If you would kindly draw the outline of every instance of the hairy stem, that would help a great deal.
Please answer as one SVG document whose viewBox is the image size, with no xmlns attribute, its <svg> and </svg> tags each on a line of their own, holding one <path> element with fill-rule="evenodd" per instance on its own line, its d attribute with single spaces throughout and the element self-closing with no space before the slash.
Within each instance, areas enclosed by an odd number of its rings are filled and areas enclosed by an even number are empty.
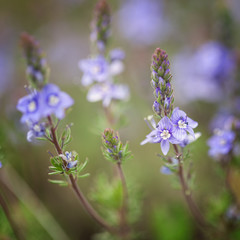
<svg viewBox="0 0 240 240">
<path fill-rule="evenodd" d="M 2 195 L 0 193 L 0 206 L 1 206 L 10 225 L 15 235 L 18 240 L 24 240 L 25 238 L 22 233 L 18 228 L 15 223 L 14 220 L 13 220 L 8 207 L 6 202 Z"/>
<path fill-rule="evenodd" d="M 72 174 L 70 174 L 69 177 L 70 183 L 71 181 L 72 188 L 76 194 L 80 202 L 81 202 L 85 209 L 93 219 L 97 222 L 104 228 L 109 232 L 113 234 L 117 234 L 117 233 L 116 229 L 108 224 L 95 210 L 90 204 L 87 200 L 83 194 L 80 190 L 76 182 L 76 180 Z M 56 135 L 55 126 L 54 128 L 52 120 L 50 116 L 48 116 L 48 120 L 51 128 L 52 141 L 58 154 L 63 154 L 61 147 L 59 145 Z M 64 163 L 65 164 L 66 164 L 65 160 Z"/>
<path fill-rule="evenodd" d="M 178 174 L 179 178 L 182 188 L 183 194 L 190 210 L 192 215 L 200 227 L 203 228 L 207 227 L 208 225 L 205 220 L 199 209 L 194 201 L 193 201 L 190 188 L 189 187 L 184 176 L 183 166 L 180 154 L 178 148 L 176 144 L 173 144 L 174 150 L 179 163 L 179 169 Z"/>
</svg>

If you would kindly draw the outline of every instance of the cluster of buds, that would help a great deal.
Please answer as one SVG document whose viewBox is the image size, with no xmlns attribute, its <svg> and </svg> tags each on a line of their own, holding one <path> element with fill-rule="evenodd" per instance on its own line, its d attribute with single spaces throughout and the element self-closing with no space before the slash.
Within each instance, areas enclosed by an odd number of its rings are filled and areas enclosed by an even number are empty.
<svg viewBox="0 0 240 240">
<path fill-rule="evenodd" d="M 110 11 L 109 6 L 106 1 L 107 0 L 102 0 L 98 2 L 95 8 L 93 21 L 92 22 L 92 27 L 91 40 L 97 47 L 100 52 L 100 53 L 104 52 L 108 39 L 110 35 L 110 22 L 111 20 L 110 15 Z"/>
<path fill-rule="evenodd" d="M 123 144 L 120 140 L 118 133 L 113 133 L 115 132 L 111 129 L 107 128 L 108 129 L 105 129 L 103 134 L 102 136 L 102 140 L 104 148 L 101 150 L 103 150 L 103 154 L 107 160 L 114 162 L 120 163 L 124 161 L 130 157 L 132 152 L 128 151 L 128 144 L 127 142 L 124 146 Z"/>
<path fill-rule="evenodd" d="M 31 36 L 26 33 L 22 33 L 21 38 L 21 44 L 27 63 L 27 68 L 26 73 L 30 83 L 32 87 L 36 89 L 40 89 L 47 83 L 49 70 L 46 60 L 43 53 L 40 48 L 38 42 Z"/>
<path fill-rule="evenodd" d="M 151 84 L 154 89 L 154 93 L 155 99 L 153 106 L 154 111 L 159 117 L 170 116 L 172 112 L 173 108 L 173 103 L 174 99 L 172 93 L 171 78 L 172 78 L 169 67 L 170 65 L 168 58 L 168 56 L 165 51 L 160 49 L 161 48 L 157 48 L 154 53 L 152 57 L 151 72 L 152 70 L 151 77 Z"/>
</svg>

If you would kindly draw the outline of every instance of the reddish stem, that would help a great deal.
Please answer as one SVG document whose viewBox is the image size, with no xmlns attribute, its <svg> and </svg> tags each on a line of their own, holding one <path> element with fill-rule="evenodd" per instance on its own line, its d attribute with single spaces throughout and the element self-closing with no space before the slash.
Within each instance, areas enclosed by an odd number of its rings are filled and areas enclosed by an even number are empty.
<svg viewBox="0 0 240 240">
<path fill-rule="evenodd" d="M 179 167 L 178 174 L 182 188 L 183 194 L 190 210 L 192 215 L 195 219 L 199 226 L 204 228 L 208 226 L 204 218 L 196 204 L 193 200 L 192 198 L 191 191 L 189 188 L 184 176 L 183 166 L 181 158 L 181 156 L 179 153 L 178 148 L 176 144 L 173 144 L 174 150 L 179 163 Z"/>
<path fill-rule="evenodd" d="M 76 180 L 72 174 L 70 174 L 69 177 L 72 187 L 78 198 L 84 207 L 85 209 L 89 214 L 94 219 L 104 228 L 109 232 L 113 234 L 117 234 L 117 233 L 116 229 L 108 224 L 95 210 L 90 204 L 87 200 L 83 194 L 80 190 L 76 182 Z M 63 153 L 61 147 L 60 148 L 56 135 L 56 131 L 55 133 L 56 128 L 53 125 L 52 120 L 50 116 L 48 116 L 48 120 L 51 128 L 50 127 L 52 137 L 52 141 L 58 154 L 62 154 Z M 64 165 L 66 165 L 66 163 L 63 159 Z"/>
</svg>

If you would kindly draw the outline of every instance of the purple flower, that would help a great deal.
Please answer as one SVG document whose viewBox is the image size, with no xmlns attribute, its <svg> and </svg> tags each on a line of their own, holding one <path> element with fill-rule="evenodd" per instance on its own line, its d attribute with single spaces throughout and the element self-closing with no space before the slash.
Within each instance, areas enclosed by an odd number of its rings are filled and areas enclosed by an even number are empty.
<svg viewBox="0 0 240 240">
<path fill-rule="evenodd" d="M 30 129 L 27 134 L 27 140 L 30 142 L 32 142 L 33 139 L 39 137 L 41 137 L 45 135 L 45 124 L 43 123 L 37 123 L 39 122 L 34 123 L 30 122 L 32 123 L 29 123 L 29 127 Z"/>
<path fill-rule="evenodd" d="M 228 220 L 239 221 L 240 221 L 240 213 L 237 206 L 233 205 L 229 207 L 226 212 L 226 216 Z"/>
<path fill-rule="evenodd" d="M 193 128 L 196 128 L 198 125 L 199 124 L 191 119 L 192 118 L 187 117 L 186 113 L 178 108 L 175 108 L 173 111 L 171 118 L 172 123 L 176 126 L 176 131 L 174 132 L 174 136 L 181 141 L 185 139 L 187 135 L 187 131 L 188 132 L 195 138 Z"/>
<path fill-rule="evenodd" d="M 101 56 L 97 56 L 96 58 L 81 60 L 79 63 L 79 67 L 83 72 L 84 73 L 82 79 L 82 85 L 85 86 L 91 85 L 94 81 L 98 82 L 102 82 L 107 80 L 109 77 L 109 65 L 105 58 Z"/>
<path fill-rule="evenodd" d="M 30 94 L 18 100 L 17 109 L 23 113 L 23 115 L 21 119 L 21 123 L 22 121 L 23 123 L 28 121 L 33 122 L 38 122 L 42 116 L 42 108 L 41 108 L 39 92 L 35 91 Z"/>
<path fill-rule="evenodd" d="M 233 83 L 233 77 L 236 61 L 234 54 L 228 49 L 219 43 L 217 42 L 211 41 L 202 45 L 193 53 L 189 51 L 185 51 L 181 53 L 176 56 L 173 62 L 173 66 L 172 70 L 177 79 L 175 77 L 175 82 L 177 85 L 175 95 L 176 99 L 183 102 L 184 100 L 187 102 L 197 100 L 205 100 L 213 102 L 217 101 L 222 100 L 222 95 L 231 90 Z M 184 98 L 182 97 L 184 94 Z"/>
<path fill-rule="evenodd" d="M 2 162 L 0 160 L 0 168 L 2 168 Z"/>
<path fill-rule="evenodd" d="M 119 60 L 123 60 L 125 57 L 125 52 L 122 50 L 118 48 L 116 48 L 112 50 L 109 55 L 110 55 L 111 62 L 112 61 Z"/>
<path fill-rule="evenodd" d="M 76 166 L 78 162 L 78 160 L 73 161 L 72 159 L 73 157 L 72 152 L 70 152 L 66 151 L 64 156 L 64 154 L 62 154 L 58 155 L 65 161 L 67 162 L 67 168 L 72 168 Z"/>
<path fill-rule="evenodd" d="M 172 173 L 172 172 L 168 167 L 164 166 L 162 166 L 160 170 L 161 173 L 165 175 L 171 175 Z"/>
<path fill-rule="evenodd" d="M 156 126 L 154 119 L 153 121 L 153 118 L 150 119 L 151 123 L 154 128 L 151 133 L 147 135 L 145 140 L 141 142 L 141 145 L 143 145 L 149 142 L 150 143 L 160 143 L 161 149 L 164 155 L 165 155 L 168 153 L 170 146 L 169 142 L 170 143 L 175 144 L 179 144 L 179 140 L 176 139 L 173 134 L 175 130 L 175 128 L 174 126 L 168 117 L 166 117 L 166 116 L 162 118 Z"/>
<path fill-rule="evenodd" d="M 105 107 L 109 106 L 110 103 L 112 99 L 123 100 L 127 100 L 129 97 L 129 90 L 127 86 L 125 85 L 120 85 L 114 84 L 107 82 L 100 84 L 96 84 L 90 88 L 88 93 L 87 96 L 87 100 L 90 102 L 94 102 L 101 101 L 103 102 L 103 106 Z"/>
<path fill-rule="evenodd" d="M 96 58 L 81 60 L 79 63 L 79 68 L 83 71 L 82 84 L 84 86 L 88 86 L 95 82 L 103 82 L 109 80 L 111 80 L 111 77 L 120 74 L 124 69 L 124 65 L 122 61 L 118 60 L 112 61 L 110 65 L 103 56 L 97 56 Z"/>
<path fill-rule="evenodd" d="M 230 130 L 232 127 L 234 120 L 234 116 L 226 110 L 222 110 L 216 114 L 213 118 L 210 123 L 210 128 L 211 130 L 218 129 Z"/>
<path fill-rule="evenodd" d="M 210 79 L 217 80 L 218 82 L 230 77 L 234 69 L 235 65 L 235 60 L 233 54 L 225 47 L 219 43 L 217 42 L 211 41 L 202 45 L 195 54 L 193 60 L 195 64 L 195 70 L 196 74 L 203 75 L 207 78 Z"/>
<path fill-rule="evenodd" d="M 46 117 L 52 114 L 55 114 L 57 118 L 61 119 L 64 118 L 65 114 L 65 109 L 73 105 L 74 102 L 72 98 L 67 94 L 59 89 L 59 87 L 53 84 L 48 84 L 46 85 L 45 85 L 40 94 L 41 94 L 41 101 L 43 105 L 42 113 L 44 117 Z"/>
<path fill-rule="evenodd" d="M 224 130 L 216 129 L 214 135 L 209 139 L 207 143 L 210 148 L 209 151 L 209 155 L 213 157 L 218 157 L 219 155 L 223 155 L 227 154 L 231 151 L 233 147 L 233 143 L 235 138 L 235 133 L 232 131 L 228 130 Z"/>
<path fill-rule="evenodd" d="M 122 1 L 123 3 L 118 15 L 119 21 L 119 28 L 123 36 L 135 44 L 150 45 L 156 42 L 160 41 L 165 38 L 168 33 L 170 28 L 167 19 L 163 16 L 163 12 L 162 1 L 152 0 L 129 0 L 127 1 Z"/>
</svg>

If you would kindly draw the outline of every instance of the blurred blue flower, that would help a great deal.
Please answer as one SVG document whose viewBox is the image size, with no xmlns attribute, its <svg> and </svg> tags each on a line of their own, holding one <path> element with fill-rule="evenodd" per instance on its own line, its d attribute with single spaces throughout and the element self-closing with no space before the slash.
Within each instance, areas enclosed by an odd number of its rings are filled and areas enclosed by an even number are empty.
<svg viewBox="0 0 240 240">
<path fill-rule="evenodd" d="M 110 80 L 112 76 L 120 74 L 124 69 L 124 65 L 123 65 L 122 61 L 118 60 L 113 61 L 110 65 L 103 56 L 98 56 L 95 58 L 87 59 L 79 61 L 79 68 L 83 71 L 82 84 L 84 86 L 88 86 L 95 82 L 102 82 Z"/>
<path fill-rule="evenodd" d="M 32 140 L 38 137 L 43 137 L 45 134 L 45 123 L 41 123 L 35 122 L 36 123 L 31 122 L 29 123 L 28 124 L 30 129 L 27 134 L 27 140 L 30 142 L 32 142 Z"/>
<path fill-rule="evenodd" d="M 143 145 L 149 142 L 150 143 L 160 143 L 161 149 L 164 155 L 166 155 L 168 152 L 170 148 L 170 144 L 169 143 L 175 144 L 179 144 L 180 141 L 174 137 L 173 133 L 176 130 L 173 124 L 168 117 L 163 117 L 156 126 L 155 120 L 154 122 L 152 118 L 151 121 L 152 125 L 154 128 L 151 133 L 147 135 L 145 140 L 141 142 L 141 145 Z"/>
<path fill-rule="evenodd" d="M 213 118 L 210 123 L 210 128 L 211 130 L 218 129 L 229 130 L 233 127 L 232 126 L 234 120 L 234 116 L 227 110 L 220 110 Z"/>
<path fill-rule="evenodd" d="M 105 81 L 108 79 L 109 75 L 109 65 L 108 63 L 103 56 L 96 56 L 98 57 L 94 58 L 82 60 L 79 63 L 79 67 L 83 72 L 84 73 L 82 79 L 82 85 L 85 86 L 91 85 L 94 81 L 101 82 Z"/>
<path fill-rule="evenodd" d="M 0 162 L 0 168 L 2 168 L 2 165 L 3 167 L 1 160 Z"/>
<path fill-rule="evenodd" d="M 169 175 L 173 174 L 172 173 L 172 171 L 167 167 L 166 166 L 162 166 L 160 170 L 162 174 Z"/>
<path fill-rule="evenodd" d="M 193 53 L 188 50 L 181 53 L 176 56 L 173 62 L 172 67 L 172 72 L 175 77 L 174 79 L 174 83 L 176 87 L 175 95 L 176 99 L 180 102 L 186 102 L 198 100 L 204 100 L 214 102 L 218 101 L 222 99 L 223 93 L 226 95 L 232 89 L 233 85 L 233 80 L 234 72 L 236 61 L 234 54 L 228 49 L 219 43 L 217 42 L 211 41 L 206 43 L 201 46 Z"/>
<path fill-rule="evenodd" d="M 235 220 L 240 221 L 240 213 L 237 206 L 233 205 L 229 207 L 226 212 L 226 216 L 228 220 Z"/>
<path fill-rule="evenodd" d="M 111 51 L 109 54 L 111 62 L 112 61 L 119 60 L 123 60 L 125 57 L 125 53 L 122 49 L 118 48 L 116 48 L 112 50 Z"/>
<path fill-rule="evenodd" d="M 187 136 L 187 132 L 189 132 L 195 138 L 193 128 L 196 128 L 198 125 L 198 123 L 190 118 L 189 118 L 185 112 L 181 110 L 180 111 L 178 107 L 173 110 L 173 112 L 171 118 L 172 123 L 175 125 L 176 129 L 173 134 L 175 138 L 179 139 L 180 141 L 184 140 Z"/>
<path fill-rule="evenodd" d="M 102 101 L 104 107 L 108 107 L 113 99 L 118 100 L 128 100 L 129 96 L 129 89 L 126 85 L 120 84 L 115 84 L 108 82 L 103 82 L 105 83 L 97 84 L 93 85 L 89 90 L 87 95 L 87 99 L 89 102 L 93 102 Z"/>
<path fill-rule="evenodd" d="M 219 155 L 223 155 L 227 154 L 231 151 L 233 147 L 233 143 L 235 138 L 235 134 L 234 132 L 229 130 L 225 130 L 215 129 L 214 134 L 207 142 L 209 147 L 210 147 L 209 151 L 209 155 L 213 157 L 218 157 Z"/>
<path fill-rule="evenodd" d="M 194 70 L 197 75 L 202 75 L 209 79 L 216 80 L 217 82 L 221 82 L 228 78 L 232 76 L 232 73 L 235 67 L 235 61 L 233 53 L 219 42 L 211 41 L 204 44 L 198 49 L 193 58 L 193 59 L 195 66 Z"/>
<path fill-rule="evenodd" d="M 20 99 L 19 100 L 17 105 L 17 109 L 23 113 L 21 120 L 22 123 L 27 122 L 37 122 L 41 119 L 42 115 L 42 110 L 39 98 L 39 93 L 36 91 L 34 91 L 28 95 L 23 97 Z"/>
<path fill-rule="evenodd" d="M 119 11 L 118 16 L 119 29 L 120 29 L 122 35 L 133 43 L 148 45 L 161 41 L 168 33 L 170 27 L 167 19 L 163 15 L 163 10 L 162 1 L 150 0 L 129 0 L 127 1 L 123 1 L 123 5 Z"/>
<path fill-rule="evenodd" d="M 46 117 L 52 114 L 55 114 L 57 118 L 61 119 L 64 118 L 65 114 L 65 109 L 68 108 L 73 105 L 74 101 L 67 93 L 61 91 L 59 87 L 53 84 L 48 84 L 46 85 L 45 85 L 40 94 L 41 95 L 41 99 L 43 106 L 42 111 L 42 115 Z"/>
</svg>

